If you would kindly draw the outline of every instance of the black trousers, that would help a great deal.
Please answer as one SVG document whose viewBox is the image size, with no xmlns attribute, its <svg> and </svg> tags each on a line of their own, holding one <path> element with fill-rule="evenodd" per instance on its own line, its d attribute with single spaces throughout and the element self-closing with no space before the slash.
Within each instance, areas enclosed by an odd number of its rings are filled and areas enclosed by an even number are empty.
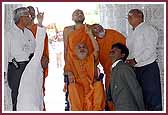
<svg viewBox="0 0 168 115">
<path fill-rule="evenodd" d="M 144 101 L 145 106 L 146 110 L 153 111 L 162 111 L 162 103 L 161 88 L 160 77 L 160 73 L 158 65 L 156 61 L 154 61 L 154 62 L 145 66 L 141 67 L 136 67 L 135 70 L 136 75 L 139 82 L 142 88 L 143 95 Z"/>
<path fill-rule="evenodd" d="M 7 78 L 9 86 L 11 90 L 11 94 L 13 107 L 13 111 L 16 111 L 17 101 L 18 91 L 21 77 L 24 70 L 28 62 L 24 62 L 26 63 L 22 63 L 18 64 L 21 66 L 17 69 L 14 65 L 15 64 L 9 63 L 8 66 L 8 71 Z"/>
</svg>

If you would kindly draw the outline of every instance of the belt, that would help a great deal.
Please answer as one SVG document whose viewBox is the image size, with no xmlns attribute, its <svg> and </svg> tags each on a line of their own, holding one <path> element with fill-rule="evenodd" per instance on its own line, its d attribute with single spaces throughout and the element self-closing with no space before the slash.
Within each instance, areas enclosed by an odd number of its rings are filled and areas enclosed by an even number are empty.
<svg viewBox="0 0 168 115">
<path fill-rule="evenodd" d="M 22 61 L 20 62 L 16 62 L 20 65 L 25 64 L 28 64 L 29 61 Z M 10 65 L 14 63 L 10 62 L 9 62 Z"/>
<path fill-rule="evenodd" d="M 134 67 L 138 69 L 145 67 L 146 67 L 155 63 L 157 63 L 156 59 L 155 61 L 149 64 L 139 67 Z"/>
</svg>

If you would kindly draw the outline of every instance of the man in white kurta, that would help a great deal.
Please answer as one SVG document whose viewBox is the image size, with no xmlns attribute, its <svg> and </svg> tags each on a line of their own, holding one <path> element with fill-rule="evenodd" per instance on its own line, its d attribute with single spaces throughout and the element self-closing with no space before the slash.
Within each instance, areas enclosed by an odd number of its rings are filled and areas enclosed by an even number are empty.
<svg viewBox="0 0 168 115">
<path fill-rule="evenodd" d="M 42 111 L 43 109 L 43 91 L 42 87 L 43 83 L 43 70 L 41 64 L 41 60 L 40 62 L 43 53 L 44 43 L 45 35 L 46 33 L 44 28 L 38 27 L 37 31 L 37 35 L 35 41 L 36 39 L 36 46 L 35 50 L 34 55 L 31 60 L 27 65 L 22 75 L 21 82 L 20 80 L 19 92 L 17 100 L 18 101 L 17 106 L 17 110 L 20 111 Z"/>
</svg>

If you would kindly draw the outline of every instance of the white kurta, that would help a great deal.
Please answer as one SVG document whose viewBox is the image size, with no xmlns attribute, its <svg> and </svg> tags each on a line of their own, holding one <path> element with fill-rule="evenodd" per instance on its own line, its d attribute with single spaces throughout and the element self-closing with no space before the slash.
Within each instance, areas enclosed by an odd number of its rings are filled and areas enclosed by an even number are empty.
<svg viewBox="0 0 168 115">
<path fill-rule="evenodd" d="M 43 28 L 38 27 L 37 29 L 36 40 L 36 46 L 35 50 L 34 55 L 31 60 L 27 65 L 22 75 L 19 88 L 19 93 L 17 99 L 17 111 L 42 111 L 43 109 L 43 91 L 42 87 L 43 83 L 43 70 L 41 66 L 41 58 L 43 53 L 44 43 L 45 33 L 46 35 L 45 29 Z"/>
</svg>

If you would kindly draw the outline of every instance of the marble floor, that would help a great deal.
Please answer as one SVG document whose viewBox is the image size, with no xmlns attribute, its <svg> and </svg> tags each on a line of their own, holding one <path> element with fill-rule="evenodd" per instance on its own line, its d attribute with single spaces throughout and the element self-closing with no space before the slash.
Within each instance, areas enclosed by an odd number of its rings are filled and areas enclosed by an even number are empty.
<svg viewBox="0 0 168 115">
<path fill-rule="evenodd" d="M 65 93 L 63 91 L 64 82 L 63 75 L 63 67 L 64 63 L 63 58 L 63 54 L 62 57 L 62 67 L 57 67 L 57 63 L 55 50 L 54 48 L 49 46 L 50 55 L 48 56 L 50 57 L 49 70 L 48 76 L 45 81 L 45 88 L 46 88 L 44 100 L 45 100 L 45 105 L 47 113 L 48 112 L 64 112 L 65 104 Z"/>
</svg>

